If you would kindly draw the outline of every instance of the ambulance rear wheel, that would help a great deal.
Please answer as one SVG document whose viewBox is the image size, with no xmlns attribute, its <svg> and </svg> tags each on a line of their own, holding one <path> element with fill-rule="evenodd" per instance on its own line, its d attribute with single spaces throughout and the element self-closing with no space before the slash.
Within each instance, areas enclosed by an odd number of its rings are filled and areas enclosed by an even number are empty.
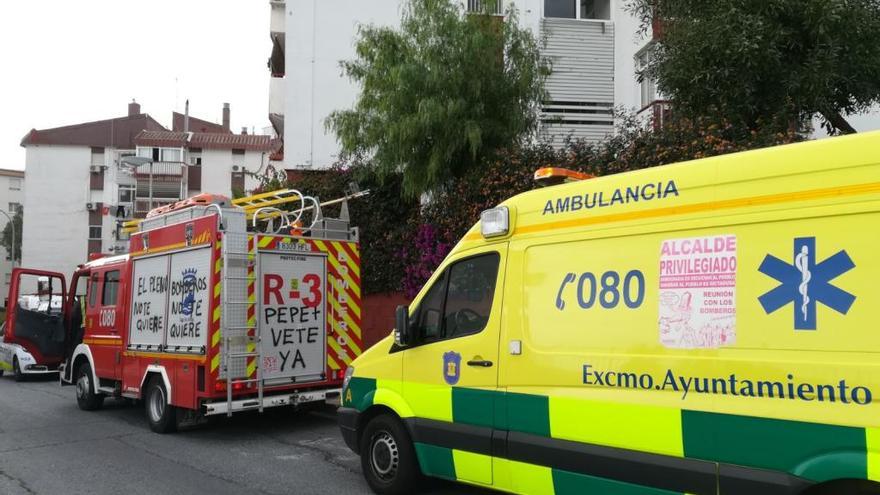
<svg viewBox="0 0 880 495">
<path fill-rule="evenodd" d="M 393 495 L 414 493 L 421 475 L 412 441 L 404 425 L 396 418 L 383 413 L 369 421 L 362 434 L 360 447 L 362 470 L 369 485 L 374 492 L 383 495 Z"/>
<path fill-rule="evenodd" d="M 93 376 L 91 367 L 88 362 L 83 362 L 77 369 L 76 374 L 75 385 L 76 397 L 79 408 L 83 410 L 90 411 L 99 409 L 103 405 L 104 395 L 95 393 L 95 383 L 93 383 Z"/>
<path fill-rule="evenodd" d="M 161 377 L 156 376 L 150 380 L 145 396 L 145 403 L 146 417 L 151 430 L 158 433 L 168 433 L 176 430 L 177 422 L 176 408 L 169 403 L 167 390 Z"/>
</svg>

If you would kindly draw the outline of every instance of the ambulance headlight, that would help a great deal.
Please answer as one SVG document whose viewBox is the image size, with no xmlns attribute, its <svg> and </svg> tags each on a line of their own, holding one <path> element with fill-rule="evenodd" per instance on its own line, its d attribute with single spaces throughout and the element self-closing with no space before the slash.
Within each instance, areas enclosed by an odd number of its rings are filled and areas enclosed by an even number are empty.
<svg viewBox="0 0 880 495">
<path fill-rule="evenodd" d="M 343 391 L 347 390 L 349 383 L 354 372 L 354 368 L 353 366 L 349 366 L 346 370 L 344 375 L 343 384 Z"/>
<path fill-rule="evenodd" d="M 480 217 L 481 225 L 481 232 L 483 237 L 487 238 L 503 236 L 509 233 L 510 220 L 509 209 L 505 206 L 500 206 L 482 212 Z"/>
</svg>

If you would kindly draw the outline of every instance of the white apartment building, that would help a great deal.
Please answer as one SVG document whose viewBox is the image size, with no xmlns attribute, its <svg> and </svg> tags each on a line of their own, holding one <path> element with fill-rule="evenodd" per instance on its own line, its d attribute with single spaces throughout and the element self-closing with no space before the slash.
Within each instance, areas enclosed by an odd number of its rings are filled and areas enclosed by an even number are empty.
<svg viewBox="0 0 880 495">
<path fill-rule="evenodd" d="M 0 169 L 0 208 L 12 218 L 21 209 L 24 199 L 24 171 L 20 170 Z M 12 260 L 12 253 L 8 252 L 5 247 L 0 246 L 0 278 L 3 282 L 2 287 L 2 296 L 0 300 L 5 301 L 9 288 L 12 267 L 19 265 Z M 0 214 L 0 233 L 7 226 L 8 220 L 5 215 Z"/>
<path fill-rule="evenodd" d="M 553 72 L 547 82 L 548 98 L 543 108 L 541 137 L 548 142 L 559 143 L 567 136 L 598 141 L 613 130 L 612 110 L 616 105 L 636 110 L 650 109 L 656 98 L 651 83 L 639 84 L 635 73 L 637 60 L 646 58 L 648 41 L 638 37 L 638 21 L 624 10 L 624 0 L 504 0 L 504 7 L 512 4 L 519 12 L 520 22 L 546 43 L 544 53 L 552 62 Z M 404 0 L 386 0 L 365 2 L 361 0 L 271 0 L 270 37 L 274 46 L 270 58 L 270 118 L 278 135 L 284 136 L 284 167 L 289 168 L 327 168 L 337 159 L 339 147 L 334 134 L 325 129 L 324 120 L 334 110 L 350 108 L 356 100 L 358 88 L 343 75 L 338 62 L 355 57 L 354 44 L 358 26 L 368 24 L 398 26 Z M 466 9 L 477 10 L 480 0 L 462 0 Z"/>
<path fill-rule="evenodd" d="M 233 191 L 245 191 L 256 186 L 256 179 L 248 179 L 247 172 L 258 172 L 277 145 L 271 137 L 239 135 L 229 133 L 229 107 L 224 105 L 222 125 L 174 113 L 171 132 L 150 116 L 141 112 L 139 104 L 132 102 L 125 117 L 42 130 L 31 130 L 21 142 L 26 152 L 22 265 L 67 273 L 86 260 L 91 252 L 110 254 L 128 251 L 128 239 L 118 226 L 126 220 L 143 217 L 150 209 L 203 192 L 232 196 Z M 151 163 L 132 163 L 130 157 L 144 158 Z M 183 132 L 182 128 L 192 129 L 197 132 Z"/>
</svg>

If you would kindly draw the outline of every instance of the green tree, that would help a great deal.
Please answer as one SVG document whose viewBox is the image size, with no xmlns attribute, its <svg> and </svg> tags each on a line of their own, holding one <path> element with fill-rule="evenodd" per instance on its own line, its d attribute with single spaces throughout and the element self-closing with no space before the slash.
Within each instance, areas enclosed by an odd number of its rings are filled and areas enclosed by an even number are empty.
<svg viewBox="0 0 880 495">
<path fill-rule="evenodd" d="M 488 14 L 495 7 L 492 0 L 482 2 L 483 14 L 467 14 L 457 0 L 409 0 L 404 7 L 400 29 L 361 25 L 356 43 L 356 58 L 341 63 L 344 74 L 361 86 L 361 93 L 353 109 L 335 111 L 326 121 L 326 126 L 337 134 L 344 156 L 364 156 L 381 179 L 402 171 L 404 192 L 412 197 L 441 186 L 451 178 L 461 176 L 497 149 L 511 145 L 530 135 L 536 128 L 539 105 L 544 96 L 544 83 L 549 67 L 541 55 L 538 42 L 528 30 L 519 26 L 517 13 L 512 7 L 506 11 L 506 19 Z"/>
<path fill-rule="evenodd" d="M 656 17 L 664 31 L 650 62 L 640 76 L 655 78 L 660 90 L 673 101 L 677 110 L 691 116 L 719 115 L 733 124 L 753 129 L 763 126 L 802 128 L 815 115 L 819 115 L 830 132 L 851 133 L 855 131 L 844 116 L 862 112 L 880 99 L 880 0 L 629 0 L 629 7 L 641 20 L 643 30 L 648 31 Z"/>
<path fill-rule="evenodd" d="M 11 257 L 13 244 L 12 243 L 12 229 L 15 228 L 15 246 L 14 250 L 15 254 L 15 261 L 21 262 L 21 248 L 22 234 L 23 216 L 22 209 L 20 206 L 13 216 L 12 222 L 7 222 L 0 237 L 0 244 L 7 250 L 7 256 Z"/>
</svg>

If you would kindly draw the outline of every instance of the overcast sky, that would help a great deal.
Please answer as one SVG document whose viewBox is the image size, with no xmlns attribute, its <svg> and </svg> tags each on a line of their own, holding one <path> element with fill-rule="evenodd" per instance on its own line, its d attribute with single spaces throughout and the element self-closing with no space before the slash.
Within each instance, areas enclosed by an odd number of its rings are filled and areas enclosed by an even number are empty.
<svg viewBox="0 0 880 495">
<path fill-rule="evenodd" d="M 127 115 L 127 103 L 136 98 L 143 110 L 170 129 L 172 109 L 183 113 L 185 99 L 190 98 L 190 115 L 220 123 L 222 102 L 230 102 L 232 129 L 238 132 L 242 126 L 255 127 L 258 131 L 267 126 L 269 73 L 265 63 L 270 53 L 269 0 L 26 0 L 4 2 L 0 23 L 0 64 L 3 76 L 0 80 L 0 168 L 24 168 L 25 153 L 19 141 L 32 128 L 43 129 Z M 875 115 L 850 118 L 858 130 L 880 129 L 880 116 Z"/>
<path fill-rule="evenodd" d="M 134 97 L 146 112 L 170 129 L 173 109 L 183 113 L 185 99 L 190 98 L 190 115 L 220 123 L 222 103 L 230 102 L 232 129 L 238 131 L 243 126 L 262 128 L 267 126 L 269 72 L 265 64 L 271 50 L 268 0 L 28 0 L 4 2 L 0 23 L 0 64 L 3 76 L 0 82 L 0 168 L 24 168 L 25 153 L 19 141 L 32 128 L 42 129 L 127 115 L 127 105 Z"/>
</svg>

